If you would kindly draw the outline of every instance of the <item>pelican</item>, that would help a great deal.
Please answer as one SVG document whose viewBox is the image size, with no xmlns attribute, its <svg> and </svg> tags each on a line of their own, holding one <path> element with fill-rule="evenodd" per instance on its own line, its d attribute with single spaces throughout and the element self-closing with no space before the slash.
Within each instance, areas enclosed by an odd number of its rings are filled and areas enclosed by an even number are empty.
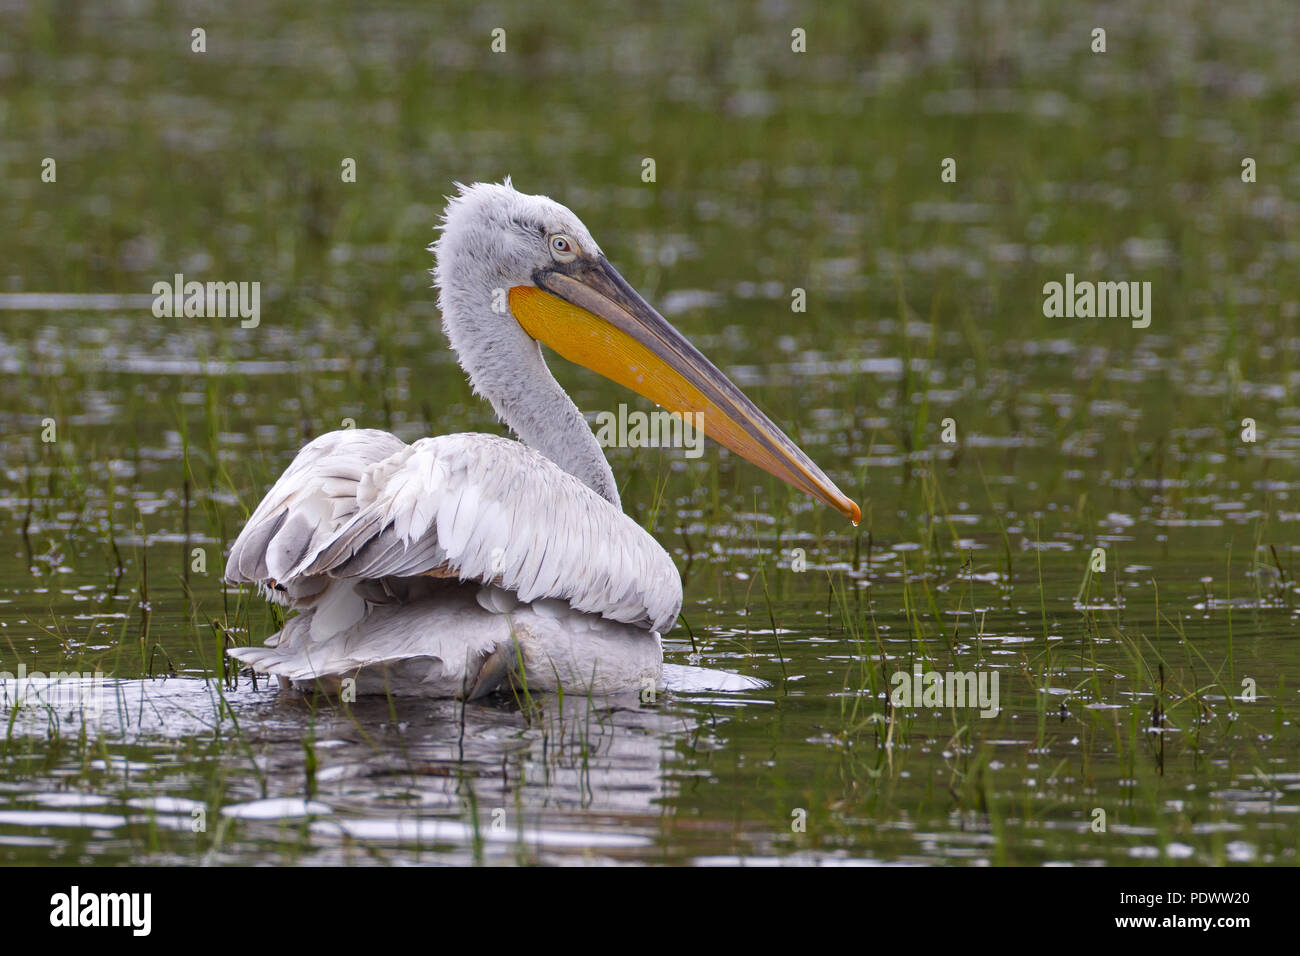
<svg viewBox="0 0 1300 956">
<path fill-rule="evenodd" d="M 353 429 L 330 432 L 305 445 L 249 518 L 228 555 L 225 577 L 229 585 L 254 584 L 270 599 L 298 612 L 261 647 L 232 647 L 230 656 L 299 689 L 347 687 L 355 692 L 474 699 L 511 688 L 601 695 L 662 685 L 661 634 L 673 626 L 682 602 L 682 582 L 671 558 L 649 533 L 623 513 L 614 475 L 589 424 L 549 371 L 541 346 L 635 391 L 664 409 L 702 422 L 705 435 L 858 523 L 861 510 L 722 373 L 642 298 L 615 270 L 579 218 L 549 197 L 521 194 L 507 178 L 502 184 L 456 185 L 431 250 L 444 331 L 475 393 L 485 397 L 519 441 L 475 432 L 427 437 L 408 444 L 381 430 Z M 722 674 L 716 689 L 755 686 L 751 679 Z"/>
</svg>

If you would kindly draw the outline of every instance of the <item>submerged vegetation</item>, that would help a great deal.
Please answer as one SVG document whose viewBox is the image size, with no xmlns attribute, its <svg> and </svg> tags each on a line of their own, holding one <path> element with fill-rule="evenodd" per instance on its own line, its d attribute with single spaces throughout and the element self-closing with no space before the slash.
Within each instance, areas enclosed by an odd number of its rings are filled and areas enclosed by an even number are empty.
<svg viewBox="0 0 1300 956">
<path fill-rule="evenodd" d="M 107 674 L 103 711 L 86 722 L 65 701 L 0 708 L 0 861 L 231 862 L 535 861 L 582 855 L 666 863 L 759 857 L 1013 863 L 1292 863 L 1300 842 L 1300 236 L 1300 133 L 1295 104 L 1300 38 L 1281 0 L 1229 11 L 1211 3 L 1109 7 L 1103 24 L 1053 3 L 858 5 L 800 10 L 676 2 L 563 17 L 502 6 L 236 4 L 219 10 L 37 4 L 0 13 L 0 164 L 5 188 L 0 318 L 0 672 Z M 451 183 L 504 178 L 572 206 L 626 276 L 864 506 L 859 528 L 708 443 L 698 459 L 673 449 L 608 448 L 625 506 L 676 558 L 687 598 L 665 660 L 752 673 L 772 686 L 735 696 L 674 691 L 647 699 L 507 698 L 488 705 L 300 698 L 239 673 L 222 651 L 273 633 L 278 609 L 220 584 L 223 556 L 251 508 L 305 440 L 349 421 L 400 435 L 501 430 L 454 363 L 438 327 L 425 249 Z M 151 288 L 175 276 L 260 284 L 260 319 L 154 317 Z M 1044 286 L 1067 276 L 1144 284 L 1148 324 L 1047 314 Z M 919 672 L 998 675 L 998 713 L 890 696 Z M 550 355 L 556 376 L 593 419 L 637 398 Z M 791 28 L 806 29 L 807 53 L 791 52 Z M 1091 52 L 1096 26 L 1107 28 L 1107 52 Z M 507 30 L 506 53 L 490 51 L 495 27 Z"/>
</svg>

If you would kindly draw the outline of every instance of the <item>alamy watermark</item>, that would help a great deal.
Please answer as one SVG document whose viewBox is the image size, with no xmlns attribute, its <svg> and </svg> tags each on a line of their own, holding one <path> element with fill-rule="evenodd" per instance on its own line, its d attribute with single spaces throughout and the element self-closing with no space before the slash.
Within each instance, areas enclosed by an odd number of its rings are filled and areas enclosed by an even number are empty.
<svg viewBox="0 0 1300 956">
<path fill-rule="evenodd" d="M 894 707 L 979 708 L 979 716 L 986 718 L 996 716 L 1000 709 L 999 694 L 999 673 L 995 670 L 949 672 L 924 671 L 920 663 L 915 663 L 911 672 L 898 670 L 891 676 L 890 683 L 894 686 L 889 698 Z"/>
<path fill-rule="evenodd" d="M 1076 281 L 1073 273 L 1067 273 L 1064 284 L 1053 281 L 1043 285 L 1043 316 L 1051 318 L 1129 318 L 1133 328 L 1146 329 L 1151 323 L 1151 281 L 1108 282 Z"/>
<path fill-rule="evenodd" d="M 25 664 L 19 663 L 16 675 L 9 671 L 0 671 L 0 709 L 10 710 L 19 707 L 48 708 L 60 712 L 77 712 L 84 716 L 97 717 L 103 713 L 104 702 L 105 676 L 102 672 L 59 671 L 47 673 L 39 671 L 28 672 Z"/>
<path fill-rule="evenodd" d="M 681 447 L 685 449 L 684 456 L 693 459 L 702 457 L 704 449 L 704 414 L 698 411 L 681 414 L 660 410 L 653 412 L 629 410 L 626 404 L 620 403 L 616 412 L 603 410 L 595 415 L 596 438 L 603 448 Z"/>
<path fill-rule="evenodd" d="M 82 892 L 78 885 L 73 885 L 67 893 L 56 893 L 50 897 L 51 912 L 49 919 L 51 927 L 62 928 L 95 927 L 99 928 L 110 927 L 129 928 L 136 937 L 148 936 L 151 932 L 152 894 L 147 892 L 118 893 L 100 892 Z"/>
<path fill-rule="evenodd" d="M 172 281 L 162 280 L 153 284 L 151 291 L 155 298 L 152 307 L 153 315 L 158 318 L 189 317 L 240 317 L 242 328 L 256 328 L 260 323 L 260 282 L 213 282 L 185 281 L 183 274 L 177 273 Z"/>
</svg>

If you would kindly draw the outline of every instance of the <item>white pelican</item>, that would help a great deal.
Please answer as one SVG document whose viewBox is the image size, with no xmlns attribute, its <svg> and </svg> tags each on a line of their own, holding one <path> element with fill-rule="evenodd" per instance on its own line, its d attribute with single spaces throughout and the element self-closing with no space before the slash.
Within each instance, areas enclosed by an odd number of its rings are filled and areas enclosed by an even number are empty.
<svg viewBox="0 0 1300 956">
<path fill-rule="evenodd" d="M 858 523 L 861 510 L 733 384 L 622 279 L 576 215 L 548 197 L 523 195 L 506 183 L 460 186 L 444 212 L 440 236 L 430 247 L 445 332 L 475 392 L 485 397 L 520 441 L 473 433 L 423 438 L 409 445 L 385 432 L 361 429 L 333 431 L 307 443 L 259 505 L 233 545 L 226 567 L 227 583 L 256 583 L 267 597 L 298 611 L 263 647 L 234 647 L 230 656 L 297 686 L 336 689 L 349 677 L 358 693 L 477 698 L 504 686 L 601 694 L 659 685 L 663 671 L 660 635 L 674 624 L 682 601 L 681 579 L 667 551 L 623 512 L 613 474 L 591 427 L 546 367 L 541 344 L 677 413 L 700 413 L 706 435 Z M 723 674 L 719 689 L 754 685 L 747 678 Z"/>
</svg>

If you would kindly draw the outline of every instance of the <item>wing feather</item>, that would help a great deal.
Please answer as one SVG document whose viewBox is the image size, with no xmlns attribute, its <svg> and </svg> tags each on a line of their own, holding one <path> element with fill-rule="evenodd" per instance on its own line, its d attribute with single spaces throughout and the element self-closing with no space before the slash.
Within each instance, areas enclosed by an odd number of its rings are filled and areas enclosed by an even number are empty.
<svg viewBox="0 0 1300 956">
<path fill-rule="evenodd" d="M 227 559 L 226 578 L 230 583 L 266 583 L 268 579 L 278 581 L 326 538 L 330 536 L 357 511 L 357 489 L 368 468 L 407 447 L 398 438 L 381 430 L 339 430 L 321 436 L 304 446 L 256 509 L 237 538 Z"/>
<path fill-rule="evenodd" d="M 517 442 L 489 435 L 462 434 L 423 439 L 408 446 L 386 433 L 355 430 L 328 434 L 305 447 L 267 496 L 237 540 L 227 566 L 230 581 L 265 581 L 269 577 L 284 585 L 319 577 L 359 580 L 434 574 L 498 584 L 525 602 L 556 598 L 581 611 L 660 631 L 671 628 L 681 604 L 681 581 L 670 557 L 649 534 L 617 508 L 541 454 Z"/>
</svg>

